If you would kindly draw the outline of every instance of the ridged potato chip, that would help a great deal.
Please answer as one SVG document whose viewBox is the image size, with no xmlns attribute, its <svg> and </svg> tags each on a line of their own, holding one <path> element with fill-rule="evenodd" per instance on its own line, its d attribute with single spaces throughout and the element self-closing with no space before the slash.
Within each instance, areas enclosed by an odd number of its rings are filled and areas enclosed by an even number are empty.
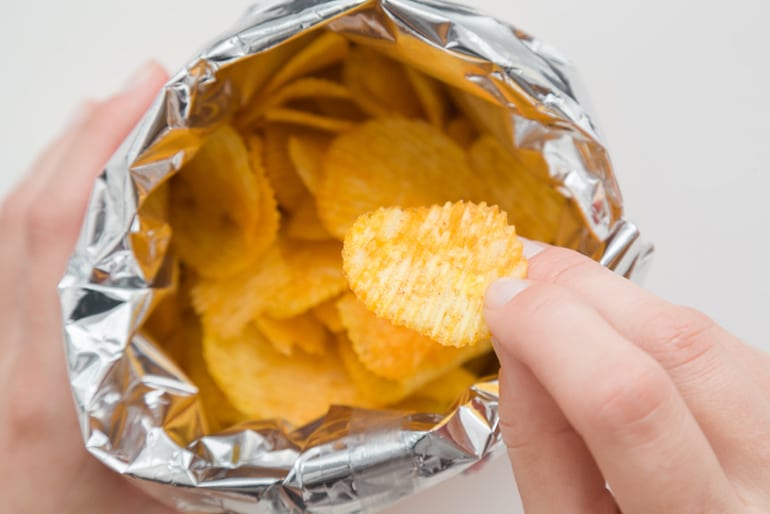
<svg viewBox="0 0 770 514">
<path fill-rule="evenodd" d="M 397 326 L 386 320 L 379 318 L 362 304 L 352 293 L 344 295 L 338 302 L 337 306 L 342 323 L 346 330 L 355 352 L 360 361 L 368 370 L 381 377 L 393 380 L 398 380 L 416 373 L 425 362 L 426 358 L 433 350 L 449 350 L 426 336 L 405 327 Z"/>
<path fill-rule="evenodd" d="M 290 158 L 288 148 L 288 141 L 293 132 L 288 126 L 281 124 L 268 124 L 264 130 L 264 162 L 266 173 L 274 190 L 278 203 L 285 209 L 291 211 L 297 209 L 309 195 L 309 192 L 298 175 Z"/>
<path fill-rule="evenodd" d="M 291 238 L 301 240 L 316 241 L 333 240 L 334 238 L 326 229 L 318 217 L 317 208 L 315 199 L 309 196 L 291 215 L 286 224 L 286 235 Z"/>
<path fill-rule="evenodd" d="M 295 316 L 347 289 L 347 282 L 341 268 L 340 243 L 336 241 L 324 242 L 310 242 L 279 239 L 267 252 L 236 275 L 222 280 L 201 280 L 192 290 L 193 305 L 202 318 L 207 329 L 216 331 L 224 336 L 235 336 L 255 317 L 262 314 L 281 319 Z"/>
<path fill-rule="evenodd" d="M 444 350 L 453 350 L 453 360 L 445 360 L 439 365 L 427 365 L 420 368 L 412 374 L 397 380 L 384 378 L 372 372 L 361 362 L 353 348 L 352 344 L 345 332 L 336 334 L 338 352 L 352 380 L 359 390 L 361 395 L 374 405 L 387 406 L 399 402 L 411 394 L 419 390 L 427 384 L 459 366 L 465 361 L 481 353 L 489 351 L 490 346 L 488 342 L 460 349 L 450 348 Z"/>
<path fill-rule="evenodd" d="M 522 245 L 513 226 L 508 225 L 506 215 L 495 206 L 458 202 L 438 206 L 404 209 L 396 207 L 381 209 L 358 218 L 345 237 L 343 251 L 344 269 L 354 293 L 373 313 L 398 325 L 411 328 L 445 345 L 459 347 L 474 344 L 491 336 L 482 314 L 484 292 L 488 285 L 497 278 L 507 276 L 525 277 L 527 264 L 522 254 Z"/>
<path fill-rule="evenodd" d="M 467 118 L 463 116 L 457 116 L 448 122 L 446 128 L 447 135 L 463 148 L 469 147 L 476 140 L 478 136 L 477 130 Z"/>
<path fill-rule="evenodd" d="M 337 305 L 339 298 L 332 298 L 320 303 L 311 309 L 312 314 L 331 332 L 336 334 L 345 330 L 340 317 Z"/>
<path fill-rule="evenodd" d="M 253 101 L 253 108 L 243 111 L 236 123 L 239 128 L 250 128 L 257 122 L 264 112 L 264 106 L 266 101 L 275 96 L 276 91 L 297 79 L 320 71 L 330 67 L 344 59 L 348 53 L 349 43 L 347 39 L 333 32 L 323 31 L 303 48 L 290 57 L 286 61 L 272 76 Z"/>
<path fill-rule="evenodd" d="M 360 45 L 351 49 L 343 64 L 343 81 L 350 90 L 355 100 L 363 111 L 375 117 L 382 117 L 401 116 L 409 118 L 419 117 L 422 113 L 420 102 L 401 64 L 375 50 Z"/>
<path fill-rule="evenodd" d="M 384 406 L 393 404 L 403 399 L 424 384 L 426 380 L 422 377 L 410 377 L 401 381 L 387 379 L 374 374 L 361 363 L 353 349 L 352 345 L 345 332 L 336 334 L 338 354 L 358 392 L 368 401 L 375 405 Z"/>
<path fill-rule="evenodd" d="M 320 355 L 312 355 L 296 352 L 290 357 L 275 350 L 270 342 L 252 325 L 247 325 L 241 333 L 229 338 L 222 337 L 212 332 L 206 332 L 203 341 L 203 355 L 210 374 L 233 405 L 251 419 L 284 419 L 295 425 L 303 425 L 323 415 L 332 404 L 366 406 L 372 404 L 362 396 L 352 382 L 340 360 L 334 352 Z"/>
<path fill-rule="evenodd" d="M 340 119 L 296 109 L 277 107 L 266 110 L 264 114 L 264 119 L 271 122 L 278 122 L 330 132 L 343 132 L 352 129 L 357 123 L 347 119 Z"/>
<path fill-rule="evenodd" d="M 394 405 L 395 409 L 422 412 L 443 413 L 455 403 L 467 389 L 477 381 L 478 377 L 473 373 L 461 367 L 452 370 L 438 378 L 426 384 L 413 394 Z"/>
<path fill-rule="evenodd" d="M 344 238 L 346 232 L 359 216 L 383 206 L 413 207 L 468 199 L 472 200 L 479 197 L 478 179 L 467 163 L 466 153 L 446 135 L 422 120 L 382 119 L 366 122 L 357 129 L 338 136 L 325 154 L 323 175 L 317 197 L 319 217 L 329 232 L 340 239 Z"/>
<path fill-rule="evenodd" d="M 306 132 L 306 133 L 290 136 L 288 143 L 288 151 L 290 159 L 296 171 L 309 191 L 313 194 L 317 194 L 321 181 L 323 173 L 323 160 L 326 152 L 331 144 L 332 140 L 327 134 L 316 132 Z"/>
<path fill-rule="evenodd" d="M 496 204 L 507 213 L 511 222 L 515 224 L 520 234 L 525 237 L 550 243 L 554 241 L 567 207 L 567 201 L 562 195 L 547 183 L 533 174 L 533 163 L 526 164 L 520 160 L 527 151 L 520 151 L 515 154 L 505 148 L 493 137 L 487 135 L 482 137 L 470 148 L 470 158 L 473 168 L 477 170 L 478 176 L 485 188 L 484 198 L 490 203 Z"/>
<path fill-rule="evenodd" d="M 196 154 L 171 181 L 170 192 L 170 215 L 174 244 L 182 260 L 204 276 L 219 277 L 231 275 L 243 269 L 254 256 L 266 247 L 263 228 L 260 224 L 261 206 L 260 189 L 258 174 L 252 167 L 248 152 L 240 135 L 228 125 L 224 125 L 211 134 Z"/>
<path fill-rule="evenodd" d="M 404 67 L 406 75 L 414 90 L 420 102 L 424 114 L 428 121 L 434 126 L 439 129 L 443 129 L 447 118 L 450 105 L 448 96 L 444 92 L 439 82 L 434 79 L 415 69 L 408 66 Z"/>
<path fill-rule="evenodd" d="M 276 350 L 285 355 L 289 356 L 293 354 L 295 348 L 312 355 L 319 355 L 328 351 L 329 333 L 321 322 L 309 311 L 290 318 L 277 319 L 264 315 L 260 315 L 255 318 L 255 324 L 260 331 L 271 343 Z"/>
<path fill-rule="evenodd" d="M 259 106 L 257 108 L 257 113 L 264 112 L 266 109 L 287 104 L 294 101 L 299 100 L 327 98 L 333 99 L 352 100 L 352 96 L 348 88 L 338 83 L 326 79 L 315 77 L 306 77 L 295 81 L 276 91 Z"/>
</svg>

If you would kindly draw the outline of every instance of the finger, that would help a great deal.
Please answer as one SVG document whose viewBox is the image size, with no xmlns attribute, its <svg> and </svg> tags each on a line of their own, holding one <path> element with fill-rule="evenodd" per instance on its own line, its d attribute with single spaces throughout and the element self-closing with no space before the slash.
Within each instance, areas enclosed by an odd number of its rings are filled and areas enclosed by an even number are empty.
<svg viewBox="0 0 770 514">
<path fill-rule="evenodd" d="M 529 279 L 559 285 L 572 291 L 584 299 L 619 332 L 655 358 L 668 372 L 711 443 L 728 474 L 750 481 L 770 478 L 764 456 L 756 451 L 757 445 L 763 445 L 770 422 L 770 403 L 750 371 L 753 365 L 742 343 L 704 315 L 694 310 L 670 304 L 576 252 L 556 247 L 540 247 L 544 249 L 530 258 Z M 528 252 L 533 254 L 532 243 L 527 242 Z"/>
<path fill-rule="evenodd" d="M 583 440 L 572 427 L 549 395 L 537 381 L 528 368 L 516 360 L 506 358 L 505 352 L 501 352 L 501 368 L 499 377 L 500 393 L 500 415 L 502 435 L 505 442 L 525 511 L 529 514 L 568 512 L 575 514 L 613 514 L 618 512 L 614 499 L 606 488 L 604 479 Z"/>
<path fill-rule="evenodd" d="M 518 359 L 529 368 L 555 401 L 570 423 L 584 439 L 625 514 L 657 512 L 732 512 L 735 500 L 731 487 L 709 443 L 667 374 L 650 356 L 623 337 L 591 307 L 571 292 L 557 286 L 508 278 L 496 281 L 487 292 L 486 319 L 504 359 Z"/>
</svg>

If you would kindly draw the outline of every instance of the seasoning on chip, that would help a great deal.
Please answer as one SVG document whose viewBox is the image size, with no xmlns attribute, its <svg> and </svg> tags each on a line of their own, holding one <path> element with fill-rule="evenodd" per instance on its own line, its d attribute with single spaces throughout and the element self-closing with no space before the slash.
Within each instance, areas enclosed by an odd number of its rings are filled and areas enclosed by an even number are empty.
<svg viewBox="0 0 770 514">
<path fill-rule="evenodd" d="M 358 219 L 345 237 L 343 253 L 345 273 L 356 296 L 377 315 L 398 325 L 407 327 L 434 339 L 443 345 L 459 347 L 475 344 L 490 337 L 482 313 L 484 293 L 488 285 L 498 277 L 510 276 L 525 277 L 528 264 L 522 255 L 522 243 L 516 236 L 515 228 L 507 223 L 507 216 L 495 206 L 458 202 L 438 206 L 403 209 L 398 207 L 381 208 Z"/>
</svg>

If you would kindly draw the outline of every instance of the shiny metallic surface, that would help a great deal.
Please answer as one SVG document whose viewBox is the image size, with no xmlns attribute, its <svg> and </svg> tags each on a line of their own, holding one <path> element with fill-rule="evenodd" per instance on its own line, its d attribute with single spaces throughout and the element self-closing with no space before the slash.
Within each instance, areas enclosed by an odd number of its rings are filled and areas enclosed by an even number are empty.
<svg viewBox="0 0 770 514">
<path fill-rule="evenodd" d="M 193 155 L 207 131 L 249 103 L 277 67 L 319 29 L 332 30 L 414 66 L 454 87 L 455 98 L 491 133 L 514 147 L 538 151 L 546 163 L 551 182 L 573 203 L 578 221 L 556 242 L 583 251 L 624 276 L 636 278 L 647 268 L 653 248 L 640 240 L 638 228 L 622 218 L 622 201 L 606 151 L 585 107 L 569 63 L 555 51 L 521 31 L 468 8 L 429 0 L 269 0 L 254 6 L 232 30 L 210 45 L 170 80 L 136 129 L 118 150 L 96 182 L 76 249 L 59 287 L 64 322 L 69 376 L 87 450 L 110 468 L 129 477 L 150 493 L 184 511 L 220 513 L 335 513 L 372 512 L 470 467 L 502 449 L 497 408 L 498 388 L 495 378 L 474 385 L 450 412 L 410 414 L 335 407 L 314 423 L 298 428 L 276 421 L 256 421 L 210 434 L 197 399 L 197 387 L 140 330 L 143 320 L 175 281 L 174 257 L 169 250 L 170 230 L 161 214 L 137 210 L 144 199 Z"/>
</svg>

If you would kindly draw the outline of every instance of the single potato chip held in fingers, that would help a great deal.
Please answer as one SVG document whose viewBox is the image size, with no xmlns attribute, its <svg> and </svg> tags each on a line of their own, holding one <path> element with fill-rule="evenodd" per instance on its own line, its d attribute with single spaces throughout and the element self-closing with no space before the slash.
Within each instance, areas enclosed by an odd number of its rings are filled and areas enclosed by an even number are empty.
<svg viewBox="0 0 770 514">
<path fill-rule="evenodd" d="M 447 346 L 467 346 L 489 338 L 490 334 L 482 315 L 484 293 L 488 285 L 497 278 L 506 276 L 525 277 L 528 265 L 522 254 L 522 243 L 516 236 L 515 227 L 508 225 L 506 215 L 495 206 L 458 202 L 438 206 L 403 209 L 398 207 L 382 208 L 358 218 L 345 237 L 343 251 L 343 267 L 353 292 L 373 313 L 398 325 L 413 329 Z"/>
</svg>

